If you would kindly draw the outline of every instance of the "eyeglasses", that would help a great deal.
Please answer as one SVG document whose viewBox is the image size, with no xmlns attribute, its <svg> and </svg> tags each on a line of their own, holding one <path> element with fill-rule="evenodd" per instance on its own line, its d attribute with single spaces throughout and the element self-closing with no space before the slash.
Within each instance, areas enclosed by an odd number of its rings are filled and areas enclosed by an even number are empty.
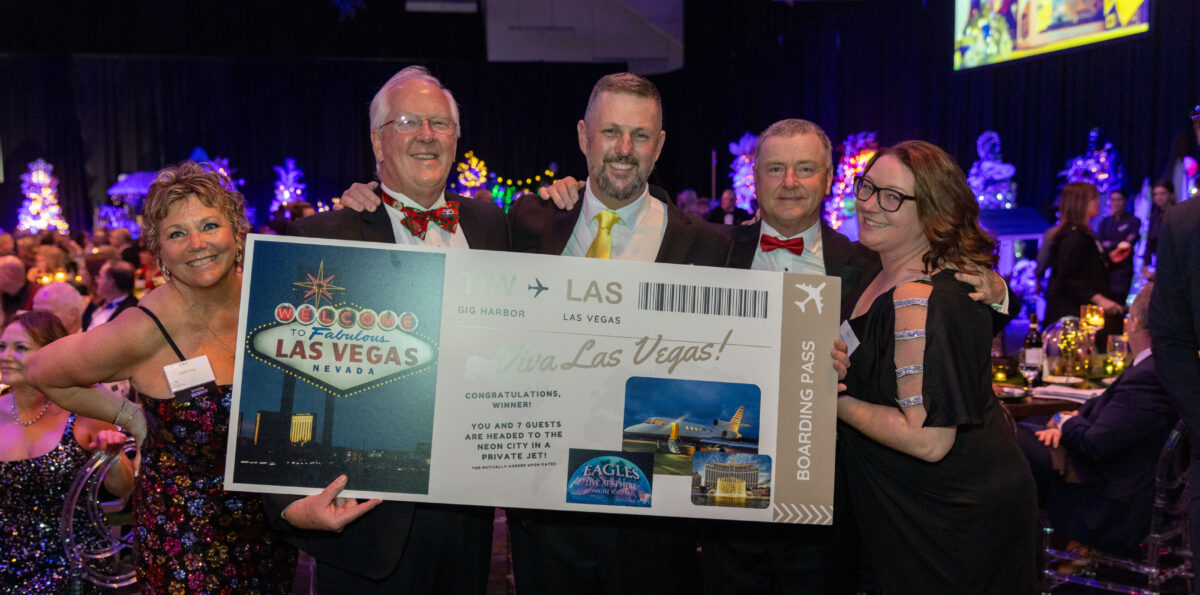
<svg viewBox="0 0 1200 595">
<path fill-rule="evenodd" d="M 416 116 L 402 114 L 396 118 L 381 125 L 380 129 L 392 125 L 396 132 L 401 133 L 412 133 L 420 130 L 423 122 L 428 122 L 431 130 L 435 133 L 442 135 L 451 134 L 454 130 L 455 126 L 453 120 L 438 116 L 423 118 Z"/>
<path fill-rule="evenodd" d="M 857 201 L 868 201 L 872 195 L 876 195 L 878 204 L 882 210 L 889 212 L 895 212 L 899 210 L 905 200 L 917 200 L 915 196 L 907 195 L 893 189 L 877 187 L 862 176 L 856 176 L 852 189 Z"/>
</svg>

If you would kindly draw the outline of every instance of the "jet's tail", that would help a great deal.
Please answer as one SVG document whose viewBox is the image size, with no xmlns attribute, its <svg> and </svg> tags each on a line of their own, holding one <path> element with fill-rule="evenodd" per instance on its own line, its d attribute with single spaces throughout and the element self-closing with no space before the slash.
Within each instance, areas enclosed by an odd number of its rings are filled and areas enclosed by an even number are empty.
<svg viewBox="0 0 1200 595">
<path fill-rule="evenodd" d="M 735 433 L 739 432 L 742 426 L 741 422 L 744 411 L 744 406 L 740 406 L 728 423 L 728 427 L 731 432 Z"/>
</svg>

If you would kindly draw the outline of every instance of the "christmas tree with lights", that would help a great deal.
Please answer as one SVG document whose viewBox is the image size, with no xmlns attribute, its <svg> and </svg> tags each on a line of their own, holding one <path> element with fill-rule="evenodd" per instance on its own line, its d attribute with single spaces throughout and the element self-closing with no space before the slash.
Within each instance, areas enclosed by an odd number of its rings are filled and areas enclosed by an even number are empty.
<svg viewBox="0 0 1200 595">
<path fill-rule="evenodd" d="M 18 229 L 34 232 L 53 228 L 62 234 L 68 232 L 68 223 L 63 219 L 57 196 L 58 179 L 52 175 L 53 166 L 41 159 L 29 164 L 29 171 L 21 176 L 23 193 L 26 197 L 18 212 Z"/>
</svg>

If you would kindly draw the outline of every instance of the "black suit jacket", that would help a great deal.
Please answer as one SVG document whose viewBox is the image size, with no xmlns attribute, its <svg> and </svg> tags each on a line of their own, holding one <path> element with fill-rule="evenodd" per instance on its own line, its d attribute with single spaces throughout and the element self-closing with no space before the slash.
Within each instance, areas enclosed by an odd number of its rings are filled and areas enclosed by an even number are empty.
<svg viewBox="0 0 1200 595">
<path fill-rule="evenodd" d="M 562 255 L 582 211 L 581 205 L 569 210 L 559 210 L 552 201 L 540 199 L 537 195 L 526 195 L 514 202 L 508 213 L 509 223 L 512 233 L 512 251 Z M 654 261 L 659 263 L 688 264 L 719 267 L 726 266 L 729 254 L 730 240 L 706 223 L 685 214 L 668 201 L 652 193 L 649 199 L 663 202 L 667 210 L 667 222 L 660 249 Z"/>
<path fill-rule="evenodd" d="M 289 541 L 322 563 L 376 580 L 389 575 L 396 567 L 403 553 L 416 504 L 407 502 L 385 502 L 345 528 L 342 533 L 297 530 L 279 517 L 280 512 L 299 496 L 270 495 L 263 500 L 273 527 L 289 534 Z M 373 212 L 357 212 L 345 209 L 316 214 L 293 222 L 288 229 L 288 235 L 307 237 L 389 243 L 395 244 L 395 236 L 385 207 L 381 206 Z M 471 249 L 506 250 L 508 243 L 507 223 L 502 211 L 490 203 L 449 195 L 460 202 L 460 226 Z"/>
<path fill-rule="evenodd" d="M 881 270 L 881 262 L 878 254 L 859 243 L 850 241 L 847 237 L 831 228 L 822 219 L 821 226 L 823 256 L 827 275 L 841 278 L 841 319 L 848 319 L 863 291 Z M 733 242 L 728 266 L 745 269 L 751 268 L 761 233 L 761 221 L 751 225 L 739 226 L 721 226 L 722 230 L 732 238 Z M 1019 298 L 1009 286 L 1009 314 L 994 312 L 992 316 L 994 334 L 999 333 L 1013 317 L 1012 310 L 1019 309 Z"/>
<path fill-rule="evenodd" d="M 1081 480 L 1097 488 L 1097 493 L 1112 500 L 1146 504 L 1140 512 L 1149 513 L 1149 503 L 1152 498 L 1156 464 L 1167 436 L 1178 420 L 1176 409 L 1169 399 L 1155 366 L 1153 354 L 1121 374 L 1105 392 L 1083 404 L 1078 413 L 1078 418 L 1067 421 L 1062 428 L 1061 443 L 1068 452 Z"/>
<path fill-rule="evenodd" d="M 125 310 L 132 307 L 136 306 L 138 302 L 137 298 L 130 294 L 118 304 L 114 311 L 108 320 L 113 320 Z M 92 302 L 85 310 L 82 319 L 82 329 L 87 330 L 91 323 L 93 315 L 100 306 Z"/>
<path fill-rule="evenodd" d="M 1153 337 L 1155 356 L 1163 370 L 1162 381 L 1194 436 L 1200 436 L 1200 298 L 1200 200 L 1192 199 L 1174 206 L 1170 210 L 1171 217 L 1165 220 L 1159 246 L 1155 285 L 1150 306 L 1150 323 Z M 1200 445 L 1200 441 L 1193 438 L 1193 445 Z"/>
<path fill-rule="evenodd" d="M 848 318 L 861 292 L 881 269 L 880 257 L 857 242 L 851 242 L 848 238 L 820 221 L 823 257 L 827 275 L 840 277 L 841 281 L 841 319 Z M 735 268 L 750 269 L 758 246 L 762 223 L 760 221 L 750 225 L 738 226 L 720 226 L 731 237 L 733 243 L 729 265 Z"/>
</svg>

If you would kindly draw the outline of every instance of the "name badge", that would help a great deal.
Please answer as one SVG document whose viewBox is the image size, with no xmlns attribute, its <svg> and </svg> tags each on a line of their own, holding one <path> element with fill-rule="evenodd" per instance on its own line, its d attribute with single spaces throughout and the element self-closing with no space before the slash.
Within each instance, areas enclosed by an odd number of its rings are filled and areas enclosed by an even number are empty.
<svg viewBox="0 0 1200 595">
<path fill-rule="evenodd" d="M 848 321 L 843 321 L 839 329 L 839 336 L 843 342 L 845 342 L 847 346 L 847 355 L 852 355 L 859 345 L 860 343 L 852 329 Z"/>
<path fill-rule="evenodd" d="M 215 392 L 217 388 L 214 374 L 206 355 L 173 364 L 163 367 L 169 389 L 178 400 L 186 402 L 209 391 Z"/>
</svg>

